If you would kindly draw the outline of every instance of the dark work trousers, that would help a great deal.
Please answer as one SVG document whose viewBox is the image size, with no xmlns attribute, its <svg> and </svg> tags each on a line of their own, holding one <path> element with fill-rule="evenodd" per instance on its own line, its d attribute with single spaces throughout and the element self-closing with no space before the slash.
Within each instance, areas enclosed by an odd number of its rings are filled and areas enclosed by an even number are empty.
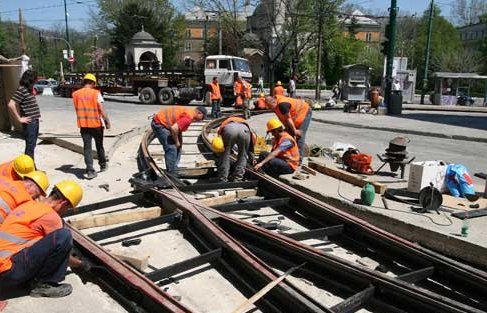
<svg viewBox="0 0 487 313">
<path fill-rule="evenodd" d="M 218 174 L 220 181 L 227 181 L 228 179 L 230 168 L 230 159 L 233 147 L 236 145 L 238 150 L 238 155 L 235 167 L 232 173 L 232 178 L 235 180 L 243 180 L 244 172 L 247 161 L 247 152 L 248 152 L 251 139 L 250 130 L 245 124 L 239 123 L 229 123 L 223 128 L 222 137 L 225 149 L 220 158 L 218 169 Z"/>
<path fill-rule="evenodd" d="M 166 128 L 162 125 L 157 123 L 152 120 L 151 126 L 156 136 L 163 147 L 164 151 L 164 155 L 166 167 L 167 172 L 174 174 L 177 169 L 180 159 L 181 155 L 181 149 L 177 149 L 177 148 L 171 134 L 170 130 Z"/>
<path fill-rule="evenodd" d="M 281 175 L 286 174 L 290 174 L 294 172 L 294 171 L 288 163 L 284 160 L 276 157 L 263 165 L 262 170 L 267 174 L 275 178 L 277 178 Z M 258 162 L 260 162 L 264 160 L 269 154 L 269 152 L 263 152 L 259 155 L 259 159 Z"/>
<path fill-rule="evenodd" d="M 212 118 L 217 118 L 221 117 L 221 101 L 219 100 L 212 100 L 212 109 L 211 114 Z"/>
<path fill-rule="evenodd" d="M 297 141 L 297 143 L 299 151 L 299 165 L 300 163 L 301 165 L 304 154 L 305 143 L 306 135 L 308 129 L 311 121 L 312 119 L 312 111 L 311 107 L 310 107 L 303 122 L 298 129 L 302 131 L 302 135 Z"/>
<path fill-rule="evenodd" d="M 30 247 L 25 248 L 12 257 L 12 268 L 7 271 L 0 274 L 0 295 L 2 289 L 6 287 L 22 285 L 30 281 L 35 280 L 39 282 L 56 283 L 63 281 L 65 277 L 72 246 L 72 238 L 71 231 L 65 228 L 62 228 L 50 233 Z"/>
<path fill-rule="evenodd" d="M 93 128 L 89 128 L 81 127 L 80 130 L 83 141 L 84 147 L 84 157 L 86 165 L 86 172 L 94 172 L 92 152 L 92 139 L 94 139 L 98 158 L 98 162 L 101 168 L 105 167 L 107 162 L 104 149 L 103 142 L 104 127 Z"/>
<path fill-rule="evenodd" d="M 40 120 L 36 119 L 31 121 L 31 122 L 27 124 L 23 124 L 23 134 L 25 141 L 25 154 L 28 155 L 33 159 L 34 159 L 34 151 L 36 146 L 39 133 L 39 121 Z"/>
</svg>

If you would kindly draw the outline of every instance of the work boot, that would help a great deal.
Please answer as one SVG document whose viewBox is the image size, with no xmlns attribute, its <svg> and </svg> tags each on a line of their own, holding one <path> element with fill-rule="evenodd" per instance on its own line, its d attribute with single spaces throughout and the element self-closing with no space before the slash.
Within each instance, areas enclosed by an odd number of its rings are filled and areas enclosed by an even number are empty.
<svg viewBox="0 0 487 313">
<path fill-rule="evenodd" d="M 60 284 L 58 283 L 49 283 L 43 282 L 45 283 L 37 283 L 30 293 L 30 296 L 35 297 L 44 297 L 53 298 L 64 297 L 72 293 L 72 285 L 65 283 Z"/>
<path fill-rule="evenodd" d="M 85 176 L 86 178 L 90 180 L 96 178 L 97 176 L 96 172 L 92 171 L 88 171 Z"/>
<path fill-rule="evenodd" d="M 106 165 L 100 166 L 100 172 L 104 172 L 108 170 L 108 163 L 104 164 Z"/>
</svg>

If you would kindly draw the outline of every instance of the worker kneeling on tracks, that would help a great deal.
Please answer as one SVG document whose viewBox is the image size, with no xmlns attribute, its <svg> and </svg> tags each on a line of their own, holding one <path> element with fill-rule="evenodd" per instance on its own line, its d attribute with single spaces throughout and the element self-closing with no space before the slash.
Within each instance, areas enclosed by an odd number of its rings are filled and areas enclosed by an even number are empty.
<svg viewBox="0 0 487 313">
<path fill-rule="evenodd" d="M 35 165 L 33 159 L 29 156 L 24 154 L 17 157 L 13 160 L 0 164 L 0 176 L 6 177 L 12 180 L 22 180 L 25 174 L 27 174 L 35 170 Z"/>
<path fill-rule="evenodd" d="M 2 224 L 6 217 L 11 213 L 19 206 L 26 202 L 38 199 L 41 195 L 45 197 L 49 184 L 48 177 L 43 171 L 34 171 L 25 175 L 22 181 L 13 181 L 6 177 L 0 177 L 0 224 Z"/>
<path fill-rule="evenodd" d="M 163 147 L 166 169 L 169 173 L 173 174 L 176 172 L 181 155 L 181 148 L 183 143 L 182 136 L 182 132 L 186 131 L 192 122 L 196 121 L 200 121 L 206 118 L 207 114 L 207 109 L 203 106 L 199 106 L 195 108 L 189 108 L 181 106 L 172 106 L 170 107 L 161 109 L 152 119 L 151 126 L 156 136 Z"/>
<path fill-rule="evenodd" d="M 96 79 L 95 75 L 89 73 L 84 76 L 84 87 L 73 93 L 73 101 L 77 117 L 77 124 L 80 129 L 81 136 L 83 140 L 84 152 L 84 157 L 86 165 L 86 179 L 94 179 L 97 175 L 93 167 L 92 146 L 92 139 L 94 139 L 101 172 L 106 171 L 108 167 L 103 144 L 104 128 L 102 122 L 102 118 L 107 129 L 110 129 L 111 125 L 103 105 L 103 99 L 99 90 L 95 89 L 96 83 Z"/>
<path fill-rule="evenodd" d="M 70 208 L 76 207 L 82 199 L 83 191 L 80 185 L 73 181 L 65 180 L 56 184 L 49 196 L 39 202 L 35 201 L 30 201 L 23 204 L 16 209 L 14 214 L 9 214 L 0 228 L 0 291 L 29 284 L 31 288 L 30 295 L 34 297 L 61 297 L 69 295 L 72 291 L 71 285 L 66 283 L 60 284 L 65 278 L 68 263 L 73 269 L 82 266 L 81 260 L 71 256 L 72 242 L 72 236 L 70 230 L 64 227 L 61 216 Z"/>
<path fill-rule="evenodd" d="M 256 136 L 244 118 L 233 116 L 226 119 L 220 126 L 218 132 L 218 136 L 213 139 L 212 144 L 214 152 L 220 153 L 220 157 L 218 167 L 218 174 L 220 182 L 235 181 L 242 181 L 244 175 L 246 163 L 248 159 L 253 165 L 254 161 L 253 150 L 256 139 Z M 230 168 L 230 159 L 232 150 L 235 145 L 237 146 L 237 160 L 235 164 L 234 169 L 230 177 L 229 178 Z"/>
<path fill-rule="evenodd" d="M 294 137 L 299 148 L 300 159 L 299 162 L 301 164 L 304 153 L 305 141 L 307 131 L 312 118 L 312 108 L 305 100 L 281 96 L 272 97 L 268 96 L 266 99 L 267 108 L 275 112 L 276 115 L 283 124 L 290 135 Z"/>
<path fill-rule="evenodd" d="M 267 174 L 275 178 L 283 174 L 291 174 L 298 168 L 300 159 L 298 146 L 294 138 L 287 132 L 286 132 L 283 123 L 278 119 L 274 118 L 267 122 L 267 132 L 272 134 L 273 140 L 272 150 L 270 153 L 264 152 L 260 154 L 258 163 L 254 166 L 255 170 L 259 170 L 262 169 Z"/>
</svg>

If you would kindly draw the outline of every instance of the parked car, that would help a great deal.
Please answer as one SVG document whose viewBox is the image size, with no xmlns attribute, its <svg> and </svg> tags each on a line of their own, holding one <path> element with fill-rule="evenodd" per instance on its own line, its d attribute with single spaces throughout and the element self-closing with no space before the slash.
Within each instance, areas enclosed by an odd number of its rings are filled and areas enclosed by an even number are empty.
<svg viewBox="0 0 487 313">
<path fill-rule="evenodd" d="M 43 90 L 46 88 L 52 88 L 53 92 L 58 86 L 58 82 L 56 80 L 52 79 L 39 79 L 34 85 L 34 89 L 36 90 L 37 94 L 42 94 Z"/>
</svg>

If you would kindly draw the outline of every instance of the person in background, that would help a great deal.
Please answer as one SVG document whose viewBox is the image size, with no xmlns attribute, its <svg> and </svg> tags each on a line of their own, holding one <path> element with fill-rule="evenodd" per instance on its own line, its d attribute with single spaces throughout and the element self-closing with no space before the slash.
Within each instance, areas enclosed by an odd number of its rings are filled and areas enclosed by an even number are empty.
<svg viewBox="0 0 487 313">
<path fill-rule="evenodd" d="M 273 91 L 273 95 L 274 97 L 279 96 L 284 96 L 285 92 L 285 91 L 282 85 L 281 81 L 277 81 Z"/>
<path fill-rule="evenodd" d="M 260 93 L 259 96 L 254 103 L 255 109 L 258 110 L 262 110 L 266 109 L 265 96 L 265 94 L 264 93 Z"/>
<path fill-rule="evenodd" d="M 0 176 L 3 176 L 15 181 L 16 180 L 21 180 L 25 174 L 27 174 L 35 170 L 35 165 L 33 159 L 29 156 L 24 154 L 18 156 L 13 160 L 0 164 Z"/>
<path fill-rule="evenodd" d="M 221 95 L 220 88 L 217 77 L 213 77 L 212 82 L 210 85 L 210 90 L 212 105 L 212 109 L 211 114 L 212 118 L 217 118 L 221 117 L 221 103 L 222 99 Z"/>
<path fill-rule="evenodd" d="M 249 109 L 251 96 L 252 90 L 251 92 L 252 87 L 250 84 L 239 76 L 238 75 L 234 83 L 234 87 L 235 105 L 236 108 L 240 108 L 243 110 L 244 116 L 246 119 L 250 118 L 250 111 Z"/>
<path fill-rule="evenodd" d="M 393 81 L 392 88 L 393 91 L 398 91 L 402 90 L 400 82 L 398 78 L 396 76 Z"/>
<path fill-rule="evenodd" d="M 39 133 L 39 120 L 41 116 L 39 106 L 33 93 L 34 91 L 34 84 L 36 79 L 36 75 L 32 70 L 28 70 L 22 74 L 19 84 L 19 86 L 9 102 L 8 105 L 9 110 L 17 122 L 22 124 L 23 128 L 23 134 L 25 141 L 25 151 L 24 153 L 34 159 L 34 151 L 36 146 Z"/>
<path fill-rule="evenodd" d="M 293 98 L 296 97 L 296 79 L 297 79 L 296 75 L 292 75 L 289 81 L 288 88 L 288 93 L 289 97 Z"/>
<path fill-rule="evenodd" d="M 264 93 L 264 81 L 262 76 L 259 76 L 258 83 L 257 92 L 262 93 Z"/>
</svg>

